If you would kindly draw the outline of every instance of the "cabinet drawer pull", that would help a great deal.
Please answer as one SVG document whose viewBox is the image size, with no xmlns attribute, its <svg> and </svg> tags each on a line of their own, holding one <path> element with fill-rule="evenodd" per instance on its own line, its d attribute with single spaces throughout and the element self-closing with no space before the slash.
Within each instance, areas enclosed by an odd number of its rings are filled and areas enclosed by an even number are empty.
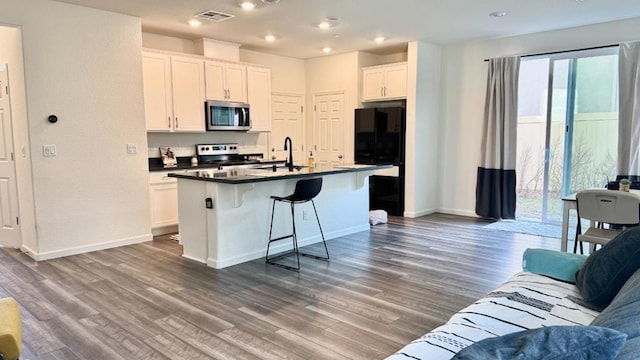
<svg viewBox="0 0 640 360">
<path fill-rule="evenodd" d="M 171 118 L 169 115 L 168 120 L 168 127 L 170 130 L 171 126 Z"/>
</svg>

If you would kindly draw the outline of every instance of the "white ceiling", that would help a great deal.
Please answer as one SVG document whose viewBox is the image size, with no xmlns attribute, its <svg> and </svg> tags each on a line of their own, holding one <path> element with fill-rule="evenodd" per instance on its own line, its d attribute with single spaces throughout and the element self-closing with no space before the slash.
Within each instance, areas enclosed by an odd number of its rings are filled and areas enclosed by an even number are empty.
<svg viewBox="0 0 640 360">
<path fill-rule="evenodd" d="M 253 11 L 245 11 L 239 7 L 240 0 L 59 0 L 64 2 L 141 17 L 142 31 L 188 39 L 209 38 L 242 44 L 242 48 L 297 58 L 309 58 L 323 56 L 321 49 L 327 46 L 334 49 L 334 53 L 361 50 L 383 53 L 402 47 L 409 41 L 420 40 L 442 45 L 466 41 L 518 35 L 636 17 L 640 17 L 640 0 L 385 0 L 282 0 L 276 4 L 269 4 L 254 0 L 258 5 Z M 199 28 L 191 28 L 187 23 L 194 15 L 209 9 L 237 16 L 219 23 L 204 21 Z M 327 16 L 341 18 L 340 22 L 333 28 L 323 31 L 317 28 L 318 23 Z M 374 44 L 373 37 L 383 35 L 390 39 L 382 45 Z M 501 18 L 489 17 L 488 13 L 505 10 L 509 15 Z M 263 37 L 272 33 L 279 39 L 268 44 Z"/>
</svg>

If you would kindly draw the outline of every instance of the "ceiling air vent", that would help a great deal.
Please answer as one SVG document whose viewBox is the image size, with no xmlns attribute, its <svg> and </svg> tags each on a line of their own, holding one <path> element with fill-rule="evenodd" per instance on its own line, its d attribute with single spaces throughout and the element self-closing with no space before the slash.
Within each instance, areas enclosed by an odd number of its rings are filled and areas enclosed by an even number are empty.
<svg viewBox="0 0 640 360">
<path fill-rule="evenodd" d="M 219 22 L 235 17 L 236 16 L 216 11 L 210 10 L 209 10 L 196 15 L 197 18 L 205 19 L 210 21 Z"/>
</svg>

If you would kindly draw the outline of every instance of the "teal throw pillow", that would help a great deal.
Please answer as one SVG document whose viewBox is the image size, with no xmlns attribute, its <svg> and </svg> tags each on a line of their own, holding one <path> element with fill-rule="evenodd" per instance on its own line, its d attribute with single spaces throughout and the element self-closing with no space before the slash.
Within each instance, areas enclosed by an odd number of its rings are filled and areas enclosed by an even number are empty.
<svg viewBox="0 0 640 360">
<path fill-rule="evenodd" d="M 588 256 L 583 255 L 543 249 L 526 249 L 523 255 L 523 270 L 532 273 L 547 276 L 559 280 L 571 283 L 576 283 L 576 273 L 580 270 Z"/>
<path fill-rule="evenodd" d="M 551 326 L 513 333 L 498 337 L 488 338 L 478 342 L 462 350 L 455 355 L 451 360 L 484 360 L 488 359 L 497 360 L 525 359 L 546 360 L 569 360 L 586 359 L 611 360 L 615 359 L 626 340 L 626 335 L 618 331 L 602 327 L 586 326 Z"/>
<path fill-rule="evenodd" d="M 577 275 L 576 285 L 580 291 L 585 301 L 596 309 L 601 311 L 608 306 L 625 283 L 640 266 L 640 227 L 634 227 L 622 232 L 612 240 L 607 243 L 599 250 L 589 256 Z"/>
</svg>

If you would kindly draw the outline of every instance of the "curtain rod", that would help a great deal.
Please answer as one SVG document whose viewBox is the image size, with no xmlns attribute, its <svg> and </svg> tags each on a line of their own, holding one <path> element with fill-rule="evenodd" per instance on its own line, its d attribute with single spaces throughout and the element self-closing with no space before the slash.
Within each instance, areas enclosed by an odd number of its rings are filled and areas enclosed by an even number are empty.
<svg viewBox="0 0 640 360">
<path fill-rule="evenodd" d="M 537 56 L 552 55 L 564 53 L 573 52 L 592 50 L 602 49 L 606 48 L 615 47 L 619 46 L 619 44 L 611 44 L 609 45 L 605 45 L 592 47 L 584 48 L 569 50 L 565 50 L 548 52 L 532 54 L 520 55 L 520 57 L 528 57 Z M 487 62 L 491 59 L 486 59 L 483 61 Z"/>
</svg>

